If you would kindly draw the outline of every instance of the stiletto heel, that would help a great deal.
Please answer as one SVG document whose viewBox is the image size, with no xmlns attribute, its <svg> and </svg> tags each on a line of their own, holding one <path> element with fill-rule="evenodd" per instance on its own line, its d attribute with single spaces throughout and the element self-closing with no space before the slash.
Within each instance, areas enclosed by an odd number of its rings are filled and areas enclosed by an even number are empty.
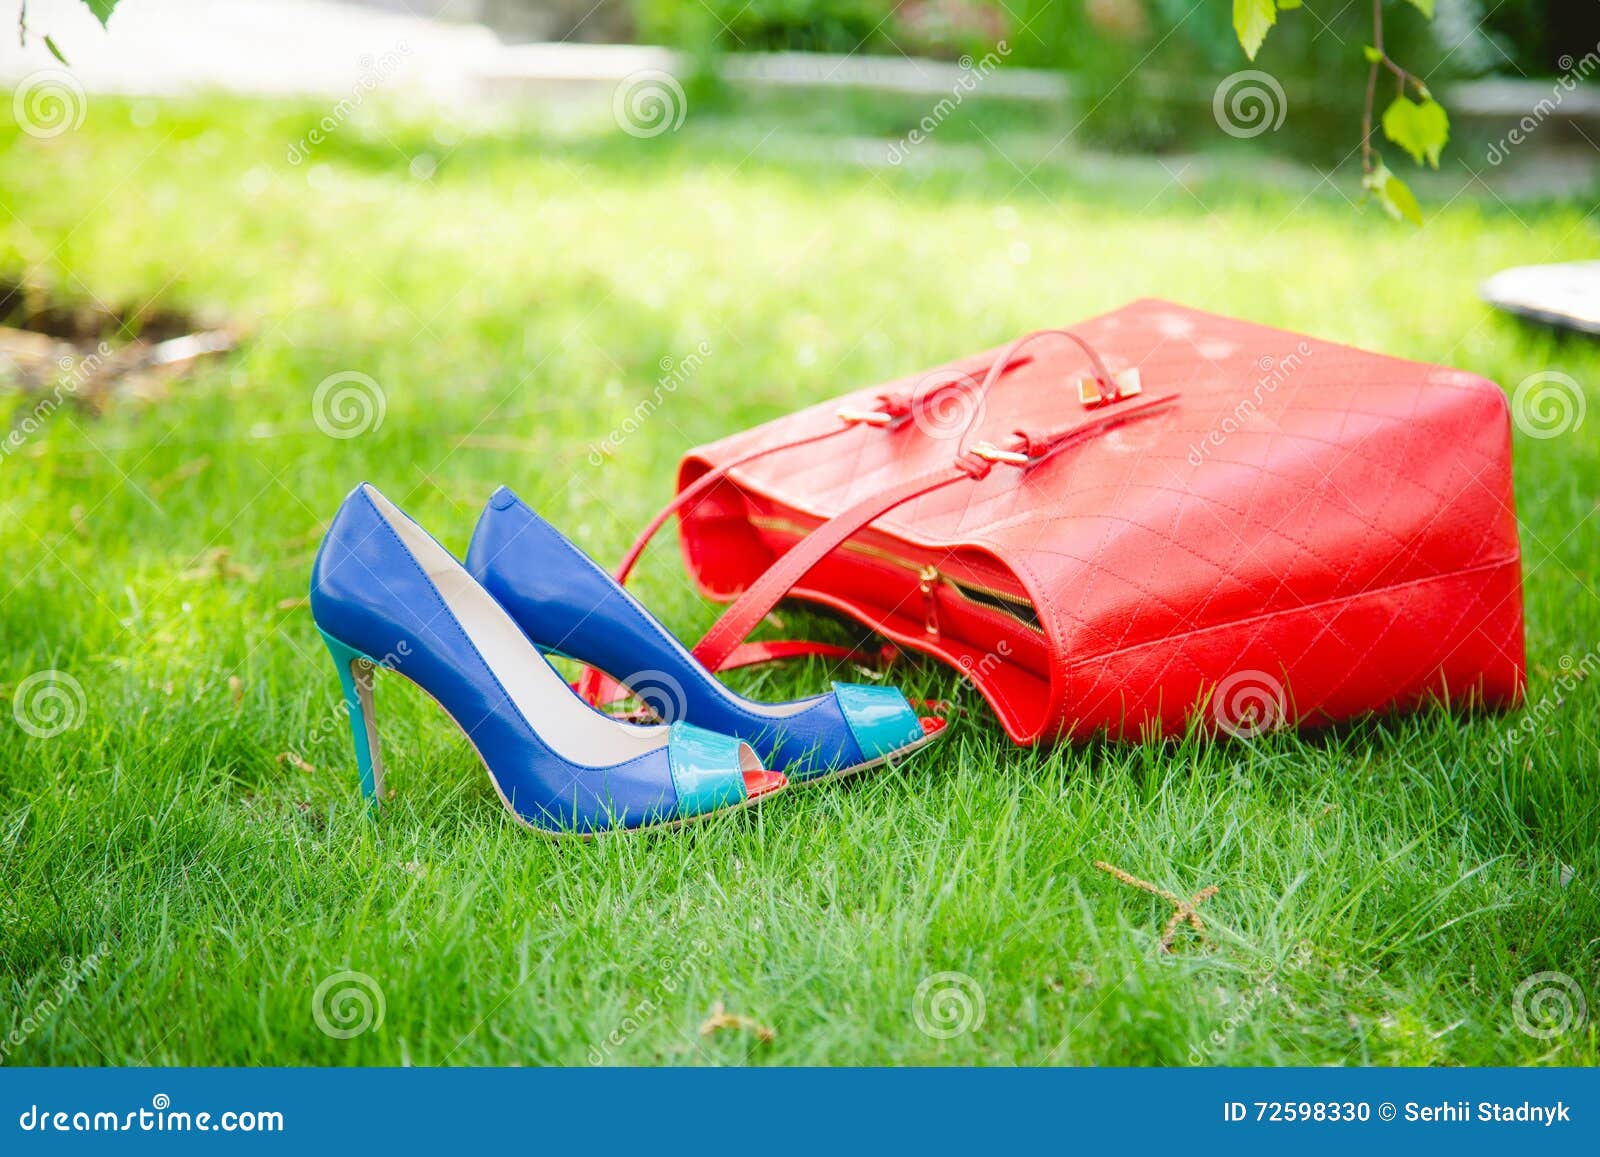
<svg viewBox="0 0 1600 1157">
<path fill-rule="evenodd" d="M 722 683 L 613 577 L 502 486 L 492 495 L 480 518 L 467 554 L 467 567 L 539 649 L 573 658 L 611 676 L 668 722 L 681 719 L 749 742 L 765 765 L 780 768 L 797 784 L 854 774 L 906 756 L 937 739 L 945 724 L 941 718 L 920 718 L 897 688 L 836 682 L 831 693 L 796 701 L 766 704 L 739 696 Z"/>
<path fill-rule="evenodd" d="M 362 793 L 374 810 L 380 805 L 383 789 L 384 769 L 376 721 L 373 691 L 376 663 L 361 652 L 346 645 L 319 628 L 320 633 L 332 656 L 340 678 L 354 743 Z"/>
<path fill-rule="evenodd" d="M 523 824 L 547 835 L 590 835 L 609 830 L 675 825 L 756 802 L 787 785 L 784 775 L 764 769 L 752 748 L 736 738 L 687 724 L 637 727 L 598 712 L 580 700 L 500 606 L 448 551 L 372 487 L 362 484 L 347 497 L 331 524 L 312 569 L 311 611 L 336 664 L 349 714 L 363 794 L 375 805 L 383 791 L 383 770 L 373 706 L 373 674 L 378 666 L 412 680 L 440 704 L 472 742 L 506 808 Z"/>
</svg>

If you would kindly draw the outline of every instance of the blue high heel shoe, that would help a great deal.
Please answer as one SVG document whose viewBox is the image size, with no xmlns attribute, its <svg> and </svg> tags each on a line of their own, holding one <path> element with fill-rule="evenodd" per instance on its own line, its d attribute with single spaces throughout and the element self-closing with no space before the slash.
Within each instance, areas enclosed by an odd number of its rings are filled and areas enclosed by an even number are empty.
<svg viewBox="0 0 1600 1157">
<path fill-rule="evenodd" d="M 409 678 L 437 701 L 472 741 L 505 805 L 520 822 L 544 834 L 566 835 L 670 825 L 747 805 L 785 786 L 785 776 L 764 770 L 750 745 L 681 721 L 667 726 L 634 726 L 585 705 L 493 599 L 447 550 L 371 486 L 362 484 L 346 498 L 327 533 L 313 567 L 310 608 L 337 666 L 349 712 L 363 792 L 374 803 L 381 796 L 383 768 L 373 710 L 373 671 L 380 666 Z"/>
<path fill-rule="evenodd" d="M 852 774 L 913 752 L 936 738 L 944 720 L 920 718 L 897 688 L 834 682 L 832 693 L 797 701 L 765 704 L 741 697 L 722 684 L 615 579 L 526 506 L 506 487 L 496 490 L 480 517 L 467 554 L 468 571 L 501 603 L 537 648 L 588 664 L 612 676 L 666 721 L 684 720 L 749 742 L 766 766 L 782 769 L 793 784 Z"/>
</svg>

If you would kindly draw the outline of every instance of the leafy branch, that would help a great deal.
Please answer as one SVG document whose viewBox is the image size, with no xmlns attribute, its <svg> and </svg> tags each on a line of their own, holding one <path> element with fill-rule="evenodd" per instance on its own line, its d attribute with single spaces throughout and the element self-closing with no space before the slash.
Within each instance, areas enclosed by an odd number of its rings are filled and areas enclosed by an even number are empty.
<svg viewBox="0 0 1600 1157">
<path fill-rule="evenodd" d="M 82 0 L 85 5 L 101 23 L 104 28 L 120 0 Z M 20 0 L 17 25 L 19 47 L 26 48 L 29 29 L 27 18 L 27 0 Z M 68 65 L 67 58 L 50 35 L 46 34 L 42 38 L 43 43 L 51 54 L 63 65 Z"/>
<path fill-rule="evenodd" d="M 1422 225 L 1421 208 L 1408 186 L 1391 171 L 1374 143 L 1374 117 L 1380 75 L 1387 73 L 1395 82 L 1395 94 L 1378 121 L 1385 137 L 1410 155 L 1414 163 L 1438 169 L 1440 156 L 1449 139 L 1449 118 L 1444 108 L 1435 100 L 1423 80 L 1390 57 L 1384 46 L 1383 0 L 1372 0 L 1372 43 L 1362 47 L 1368 69 L 1362 118 L 1361 151 L 1364 189 L 1373 195 L 1388 215 Z M 1300 8 L 1302 0 L 1233 0 L 1233 26 L 1246 55 L 1253 61 L 1280 12 Z M 1430 20 L 1434 18 L 1434 0 L 1404 0 Z"/>
</svg>

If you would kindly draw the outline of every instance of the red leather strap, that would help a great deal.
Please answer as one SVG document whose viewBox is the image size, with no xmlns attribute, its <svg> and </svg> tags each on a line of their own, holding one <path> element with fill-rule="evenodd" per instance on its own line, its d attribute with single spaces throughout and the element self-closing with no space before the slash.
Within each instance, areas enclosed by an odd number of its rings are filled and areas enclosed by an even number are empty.
<svg viewBox="0 0 1600 1157">
<path fill-rule="evenodd" d="M 700 498 L 733 469 L 775 452 L 815 444 L 840 435 L 854 428 L 854 424 L 848 423 L 812 436 L 756 450 L 706 472 L 692 484 L 682 490 L 649 522 L 630 547 L 615 572 L 615 579 L 624 586 L 632 570 L 651 540 L 672 515 Z"/>
<path fill-rule="evenodd" d="M 767 640 L 740 643 L 723 661 L 716 670 L 728 670 L 791 658 L 810 657 L 821 657 L 865 664 L 892 661 L 895 650 L 891 644 L 872 651 L 807 640 Z"/>
<path fill-rule="evenodd" d="M 591 706 L 599 708 L 627 699 L 630 693 L 627 688 L 597 668 L 591 667 L 584 667 L 579 677 L 571 683 L 573 690 Z"/>
<path fill-rule="evenodd" d="M 653 538 L 674 514 L 694 504 L 734 468 L 776 452 L 819 443 L 838 436 L 854 428 L 854 423 L 846 423 L 815 435 L 753 451 L 709 471 L 680 491 L 641 531 L 617 567 L 614 576 L 619 584 L 625 585 L 634 567 Z M 763 648 L 771 651 L 773 643 L 751 644 L 751 650 L 738 660 L 733 657 L 717 670 L 755 664 L 773 659 L 812 654 L 833 657 L 867 658 L 853 651 L 828 644 L 793 641 L 791 649 L 782 654 L 770 653 L 764 658 L 757 656 Z M 595 707 L 627 697 L 626 689 L 595 668 L 586 667 L 572 685 L 581 698 Z"/>
<path fill-rule="evenodd" d="M 1114 382 L 1109 370 L 1090 344 L 1071 330 L 1060 328 L 1034 331 L 1016 339 L 995 357 L 978 389 L 978 399 L 984 399 L 999 377 L 1013 365 L 1017 354 L 1026 346 L 1044 337 L 1055 336 L 1065 337 L 1078 346 L 1088 358 L 1097 383 L 1104 390 L 1114 390 Z M 982 407 L 975 407 L 961 436 L 964 445 L 973 425 L 982 413 Z"/>
<path fill-rule="evenodd" d="M 733 469 L 772 453 L 822 442 L 853 429 L 857 423 L 847 422 L 840 426 L 802 439 L 756 450 L 709 470 L 688 487 L 680 491 L 640 532 L 615 571 L 616 580 L 624 585 L 648 544 L 672 516 L 704 495 Z M 1067 336 L 1085 351 L 1102 385 L 1110 383 L 1109 374 L 1100 358 L 1085 341 L 1069 330 L 1041 330 L 1018 338 L 992 360 L 979 389 L 983 394 L 1005 373 L 1028 364 L 1033 358 L 1016 356 L 1018 350 L 1037 338 L 1057 334 Z M 904 418 L 917 404 L 926 404 L 945 389 L 964 384 L 963 375 L 956 375 L 918 393 L 880 395 L 879 401 L 890 418 Z"/>
<path fill-rule="evenodd" d="M 777 605 L 813 566 L 852 535 L 877 518 L 904 503 L 948 485 L 986 475 L 992 464 L 965 454 L 955 464 L 874 495 L 825 522 L 781 556 L 742 593 L 693 649 L 697 659 L 709 669 L 716 670 L 771 610 Z"/>
<path fill-rule="evenodd" d="M 892 418 L 904 418 L 911 415 L 920 407 L 924 408 L 932 406 L 940 395 L 948 391 L 961 391 L 971 387 L 975 380 L 972 374 L 962 370 L 949 369 L 934 371 L 925 375 L 910 390 L 887 392 L 878 395 L 877 401 L 880 409 Z M 999 376 L 1016 370 L 1032 362 L 1032 355 L 1011 358 L 1003 363 Z M 992 363 L 985 373 L 992 372 Z"/>
<path fill-rule="evenodd" d="M 1035 465 L 1059 453 L 1075 443 L 1100 434 L 1125 423 L 1144 417 L 1153 410 L 1167 406 L 1178 398 L 1174 392 L 1160 395 L 1148 395 L 1124 402 L 1115 409 L 1102 412 L 1089 422 L 1068 423 L 1041 431 L 1016 430 L 1013 435 L 1018 441 L 1017 450 L 1029 458 L 1028 465 Z"/>
</svg>

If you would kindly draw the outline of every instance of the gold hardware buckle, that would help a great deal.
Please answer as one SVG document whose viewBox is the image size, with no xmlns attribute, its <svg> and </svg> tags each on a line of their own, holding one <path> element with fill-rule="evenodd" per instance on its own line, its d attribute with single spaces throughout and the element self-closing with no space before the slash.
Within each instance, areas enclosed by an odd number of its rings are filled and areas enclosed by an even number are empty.
<svg viewBox="0 0 1600 1157">
<path fill-rule="evenodd" d="M 1027 454 L 1021 452 L 1001 449 L 986 441 L 981 441 L 970 447 L 970 452 L 976 456 L 985 460 L 996 463 L 1003 463 L 1020 466 L 1029 464 L 1032 460 Z"/>
<path fill-rule="evenodd" d="M 1109 395 L 1101 392 L 1098 381 L 1091 376 L 1079 378 L 1077 382 L 1080 403 L 1086 407 L 1092 407 L 1140 394 L 1142 387 L 1139 370 L 1135 367 L 1113 374 L 1114 389 Z"/>
<path fill-rule="evenodd" d="M 850 424 L 861 423 L 880 427 L 890 425 L 894 420 L 894 416 L 881 410 L 866 411 L 849 408 L 842 408 L 837 411 L 836 417 Z"/>
</svg>

